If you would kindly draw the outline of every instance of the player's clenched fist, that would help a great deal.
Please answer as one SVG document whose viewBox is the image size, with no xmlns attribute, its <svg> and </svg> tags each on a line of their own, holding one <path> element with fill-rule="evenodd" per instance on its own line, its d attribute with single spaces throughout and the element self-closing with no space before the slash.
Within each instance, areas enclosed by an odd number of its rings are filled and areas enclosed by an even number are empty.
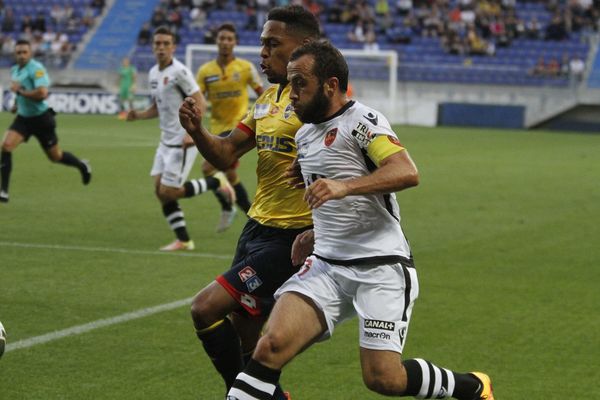
<svg viewBox="0 0 600 400">
<path fill-rule="evenodd" d="M 339 181 L 321 178 L 317 180 L 307 188 L 304 197 L 304 199 L 308 204 L 311 209 L 317 208 L 327 201 L 334 199 L 340 199 L 344 197 L 348 194 L 348 187 L 343 181 Z"/>
<path fill-rule="evenodd" d="M 202 117 L 203 115 L 202 110 L 196 100 L 190 97 L 186 97 L 179 110 L 179 117 L 181 125 L 189 132 L 194 132 L 200 129 L 202 125 Z"/>
</svg>

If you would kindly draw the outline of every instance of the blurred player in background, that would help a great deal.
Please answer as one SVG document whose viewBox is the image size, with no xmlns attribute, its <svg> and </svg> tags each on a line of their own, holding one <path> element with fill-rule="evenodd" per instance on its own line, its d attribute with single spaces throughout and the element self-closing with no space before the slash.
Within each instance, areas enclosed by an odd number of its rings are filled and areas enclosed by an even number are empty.
<svg viewBox="0 0 600 400">
<path fill-rule="evenodd" d="M 219 190 L 230 204 L 235 200 L 235 193 L 223 173 L 200 179 L 185 181 L 192 167 L 198 152 L 191 137 L 185 131 L 178 120 L 178 108 L 185 97 L 193 97 L 200 107 L 205 108 L 205 100 L 189 69 L 175 58 L 175 35 L 166 27 L 159 27 L 154 32 L 152 44 L 157 63 L 149 72 L 149 81 L 153 100 L 151 106 L 144 111 L 130 110 L 127 116 L 128 121 L 158 117 L 160 122 L 161 136 L 150 175 L 154 178 L 155 192 L 162 206 L 163 214 L 176 237 L 175 241 L 161 248 L 162 251 L 194 250 L 194 244 L 187 231 L 184 216 L 177 199 L 195 196 L 209 190 Z"/>
<path fill-rule="evenodd" d="M 290 96 L 295 112 L 305 125 L 297 131 L 298 163 L 296 187 L 306 186 L 305 199 L 312 209 L 316 242 L 313 254 L 307 259 L 302 270 L 289 279 L 275 294 L 278 299 L 252 359 L 234 383 L 227 398 L 233 400 L 270 399 L 282 368 L 298 354 L 316 341 L 327 339 L 333 334 L 334 326 L 358 314 L 359 328 L 360 356 L 363 380 L 368 388 L 382 395 L 438 399 L 451 397 L 462 400 L 494 400 L 489 377 L 481 373 L 456 373 L 421 359 L 401 360 L 413 306 L 420 290 L 410 247 L 400 225 L 400 211 L 394 193 L 417 185 L 419 181 L 418 169 L 382 114 L 347 98 L 348 67 L 341 53 L 328 43 L 314 42 L 295 50 L 287 67 L 291 89 Z M 328 388 L 331 397 L 336 399 L 335 388 Z"/>
<path fill-rule="evenodd" d="M 127 57 L 122 60 L 122 64 L 119 70 L 119 102 L 120 108 L 119 119 L 126 119 L 127 112 L 133 109 L 133 99 L 136 81 L 137 72 L 135 67 L 129 63 L 131 61 Z"/>
<path fill-rule="evenodd" d="M 198 70 L 196 78 L 198 84 L 212 106 L 210 122 L 210 131 L 221 136 L 227 136 L 248 111 L 248 95 L 247 86 L 251 87 L 259 97 L 263 92 L 262 83 L 254 65 L 249 61 L 236 57 L 234 53 L 234 48 L 237 43 L 237 35 L 235 26 L 229 22 L 219 26 L 217 30 L 216 42 L 218 50 L 217 58 L 202 65 Z M 247 214 L 251 205 L 247 192 L 236 172 L 239 161 L 237 160 L 224 172 L 235 191 L 238 206 Z M 221 218 L 216 232 L 221 232 L 225 230 L 232 224 L 236 211 L 235 207 L 232 206 L 216 192 L 222 207 Z M 209 162 L 205 160 L 202 168 L 205 176 L 209 176 L 218 171 Z"/>
<path fill-rule="evenodd" d="M 294 137 L 301 124 L 290 105 L 286 68 L 290 55 L 295 48 L 320 36 L 317 18 L 299 5 L 271 9 L 261 35 L 261 68 L 272 85 L 258 98 L 248 114 L 228 136 L 222 137 L 210 133 L 202 124 L 202 109 L 193 99 L 186 99 L 180 110 L 180 121 L 193 138 L 204 157 L 219 169 L 226 169 L 244 154 L 256 147 L 258 155 L 256 171 L 258 183 L 255 199 L 248 213 L 249 218 L 240 237 L 230 270 L 219 276 L 194 297 L 191 312 L 196 332 L 213 364 L 229 389 L 251 355 L 274 302 L 273 294 L 278 287 L 297 271 L 298 267 L 291 262 L 291 247 L 297 235 L 313 226 L 310 211 L 303 198 L 303 190 L 290 187 L 284 174 L 296 156 Z M 277 387 L 274 399 L 285 399 L 284 393 Z"/>
<path fill-rule="evenodd" d="M 9 185 L 12 168 L 12 152 L 23 142 L 27 142 L 31 136 L 35 136 L 51 161 L 77 168 L 81 175 L 83 184 L 87 185 L 91 179 L 91 167 L 87 161 L 79 159 L 71 153 L 63 150 L 59 147 L 56 129 L 55 113 L 46 102 L 50 80 L 44 65 L 32 58 L 32 51 L 30 42 L 26 40 L 18 40 L 14 48 L 16 64 L 11 69 L 11 91 L 16 94 L 16 103 L 12 112 L 16 111 L 17 115 L 13 122 L 5 133 L 0 158 L 0 202 L 9 202 Z"/>
</svg>

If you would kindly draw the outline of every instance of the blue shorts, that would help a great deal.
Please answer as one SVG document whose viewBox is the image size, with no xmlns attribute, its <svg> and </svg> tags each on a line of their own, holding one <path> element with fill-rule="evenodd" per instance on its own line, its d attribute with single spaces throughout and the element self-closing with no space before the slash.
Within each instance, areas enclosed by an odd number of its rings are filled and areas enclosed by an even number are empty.
<svg viewBox="0 0 600 400">
<path fill-rule="evenodd" d="M 239 313 L 255 317 L 268 316 L 275 302 L 273 295 L 278 288 L 298 270 L 299 266 L 293 266 L 291 262 L 291 249 L 293 242 L 297 235 L 313 226 L 297 229 L 286 229 L 269 227 L 249 219 L 244 228 L 239 239 L 231 269 L 220 276 L 216 279 L 240 305 Z"/>
</svg>

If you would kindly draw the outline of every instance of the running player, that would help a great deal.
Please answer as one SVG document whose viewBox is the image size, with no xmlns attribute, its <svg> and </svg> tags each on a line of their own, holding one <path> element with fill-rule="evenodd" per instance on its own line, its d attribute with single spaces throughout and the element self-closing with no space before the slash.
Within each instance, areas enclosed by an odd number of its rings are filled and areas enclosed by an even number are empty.
<svg viewBox="0 0 600 400">
<path fill-rule="evenodd" d="M 251 87 L 258 96 L 263 92 L 262 84 L 255 67 L 251 62 L 235 56 L 234 49 L 237 42 L 237 35 L 235 26 L 229 22 L 218 26 L 216 40 L 218 51 L 217 58 L 202 65 L 198 70 L 196 80 L 212 107 L 210 122 L 210 131 L 221 136 L 227 135 L 248 112 L 248 95 L 247 86 Z M 232 166 L 225 171 L 226 176 L 234 188 L 238 205 L 245 213 L 249 211 L 251 204 L 246 190 L 235 171 L 239 163 L 237 159 Z M 227 229 L 232 223 L 237 210 L 217 195 L 221 204 L 222 210 L 217 232 L 221 232 Z M 205 160 L 202 167 L 205 176 L 210 176 L 217 171 L 209 162 Z"/>
<path fill-rule="evenodd" d="M 155 193 L 161 204 L 164 217 L 175 234 L 176 240 L 160 249 L 164 251 L 193 250 L 195 246 L 188 233 L 183 213 L 177 199 L 195 196 L 209 190 L 219 190 L 231 204 L 235 198 L 234 192 L 223 173 L 210 177 L 192 180 L 185 182 L 198 153 L 190 136 L 186 134 L 178 119 L 178 108 L 184 98 L 190 95 L 201 107 L 205 106 L 205 100 L 189 69 L 174 57 L 175 47 L 175 35 L 166 27 L 160 27 L 155 30 L 153 37 L 153 50 L 157 63 L 149 72 L 149 81 L 153 100 L 151 106 L 144 111 L 130 110 L 127 116 L 128 121 L 158 117 L 160 122 L 161 136 L 150 175 L 154 178 Z"/>
<path fill-rule="evenodd" d="M 305 125 L 296 133 L 299 168 L 306 191 L 304 198 L 313 211 L 315 242 L 314 252 L 306 261 L 303 268 L 276 292 L 277 300 L 265 332 L 244 372 L 239 374 L 226 398 L 232 400 L 270 400 L 282 368 L 296 355 L 316 341 L 330 338 L 337 324 L 358 314 L 362 376 L 368 388 L 382 395 L 438 399 L 453 398 L 464 400 L 493 400 L 490 378 L 484 373 L 456 373 L 421 359 L 402 360 L 401 355 L 406 340 L 408 327 L 414 302 L 418 295 L 419 287 L 410 247 L 400 225 L 399 207 L 394 193 L 417 185 L 419 181 L 417 168 L 382 114 L 347 98 L 348 67 L 341 53 L 330 44 L 314 42 L 298 49 L 292 54 L 288 68 L 288 79 L 291 85 L 290 95 L 294 110 Z M 335 389 L 327 388 L 329 396 L 336 398 Z"/>
<path fill-rule="evenodd" d="M 254 349 L 262 327 L 274 303 L 273 294 L 278 287 L 297 271 L 298 266 L 291 263 L 290 254 L 292 243 L 298 234 L 310 228 L 312 223 L 309 209 L 303 199 L 303 190 L 289 187 L 283 174 L 296 156 L 296 147 L 293 139 L 301 123 L 293 112 L 290 102 L 286 66 L 292 51 L 304 43 L 317 39 L 319 35 L 318 20 L 300 5 L 271 9 L 261 35 L 261 67 L 269 82 L 274 83 L 256 101 L 248 114 L 227 137 L 213 136 L 202 124 L 202 111 L 193 99 L 186 99 L 180 110 L 180 121 L 193 138 L 204 157 L 219 169 L 227 169 L 239 157 L 256 147 L 258 155 L 256 171 L 258 183 L 255 199 L 248 213 L 249 219 L 240 237 L 231 269 L 218 277 L 195 296 L 191 311 L 197 334 L 211 360 L 229 388 Z M 274 398 L 279 399 L 285 398 L 279 388 Z"/>
<path fill-rule="evenodd" d="M 16 94 L 15 109 L 17 116 L 4 135 L 0 157 L 0 202 L 9 202 L 9 186 L 12 167 L 12 152 L 22 143 L 28 141 L 31 136 L 35 136 L 50 160 L 69 166 L 77 168 L 81 175 L 83 184 L 87 185 L 91 179 L 91 166 L 87 161 L 78 159 L 75 155 L 60 148 L 56 131 L 55 113 L 48 105 L 46 101 L 50 80 L 46 69 L 43 64 L 32 58 L 32 50 L 30 42 L 26 40 L 17 40 L 14 51 L 16 63 L 11 69 L 11 91 Z"/>
</svg>

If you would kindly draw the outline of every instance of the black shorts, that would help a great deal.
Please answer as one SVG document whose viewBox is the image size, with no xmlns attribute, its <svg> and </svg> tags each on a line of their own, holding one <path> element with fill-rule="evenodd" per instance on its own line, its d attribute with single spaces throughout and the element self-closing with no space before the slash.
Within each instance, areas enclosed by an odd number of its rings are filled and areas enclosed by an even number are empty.
<svg viewBox="0 0 600 400">
<path fill-rule="evenodd" d="M 35 136 L 40 144 L 46 151 L 58 143 L 58 139 L 56 133 L 56 129 L 55 112 L 51 109 L 38 116 L 26 117 L 19 115 L 18 114 L 8 129 L 15 131 L 24 137 L 25 142 L 27 142 L 31 136 Z"/>
<path fill-rule="evenodd" d="M 278 288 L 298 270 L 299 266 L 293 266 L 291 262 L 291 248 L 294 240 L 299 233 L 312 228 L 312 226 L 299 229 L 284 229 L 265 226 L 249 218 L 242 232 L 236 248 L 236 253 L 230 270 L 221 275 L 216 279 L 240 305 L 239 313 L 255 317 L 268 316 L 274 304 L 273 295 Z"/>
</svg>

